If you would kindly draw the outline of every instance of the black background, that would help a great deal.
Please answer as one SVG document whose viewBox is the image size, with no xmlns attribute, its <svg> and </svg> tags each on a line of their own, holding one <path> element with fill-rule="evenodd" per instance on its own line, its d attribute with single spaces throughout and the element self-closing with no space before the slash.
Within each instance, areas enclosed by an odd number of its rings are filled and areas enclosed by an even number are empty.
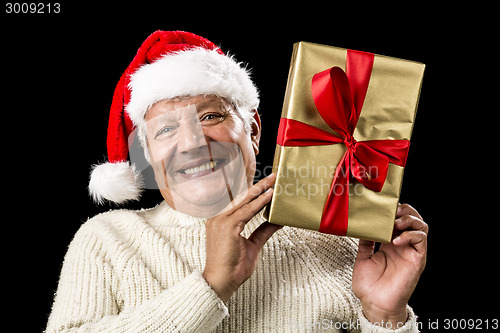
<svg viewBox="0 0 500 333">
<path fill-rule="evenodd" d="M 6 14 L 3 6 L 0 27 L 3 136 L 2 174 L 7 181 L 4 186 L 3 241 L 4 275 L 8 276 L 8 298 L 14 305 L 8 310 L 23 318 L 20 331 L 43 330 L 50 310 L 64 255 L 73 236 L 83 222 L 97 213 L 115 208 L 111 205 L 97 207 L 88 198 L 87 187 L 90 165 L 105 161 L 107 119 L 115 85 L 144 39 L 155 30 L 186 30 L 204 36 L 249 65 L 261 94 L 260 112 L 263 125 L 259 163 L 261 169 L 271 165 L 293 43 L 300 40 L 371 52 L 426 63 L 426 71 L 400 200 L 415 206 L 430 226 L 428 264 L 410 301 L 422 324 L 423 331 L 428 331 L 429 322 L 437 322 L 442 330 L 446 319 L 473 319 L 485 329 L 485 320 L 499 319 L 498 311 L 497 172 L 496 126 L 498 122 L 497 87 L 497 41 L 494 20 L 488 15 L 494 8 L 469 8 L 402 5 L 397 6 L 331 5 L 311 1 L 286 5 L 247 3 L 213 3 L 162 5 L 136 2 L 108 5 L 61 2 L 61 14 Z M 126 206 L 132 208 L 151 207 L 162 199 L 155 191 L 148 191 L 140 203 Z"/>
</svg>

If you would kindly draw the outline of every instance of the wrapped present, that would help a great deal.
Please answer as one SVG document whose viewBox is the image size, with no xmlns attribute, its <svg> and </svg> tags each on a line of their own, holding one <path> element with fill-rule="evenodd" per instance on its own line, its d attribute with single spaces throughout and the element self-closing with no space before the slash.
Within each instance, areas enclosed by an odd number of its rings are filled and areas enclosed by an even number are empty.
<svg viewBox="0 0 500 333">
<path fill-rule="evenodd" d="M 420 63 L 363 52 L 303 42 L 295 43 L 277 140 L 273 169 L 277 176 L 273 198 L 266 211 L 267 218 L 272 223 L 310 229 L 332 234 L 386 242 L 391 241 L 395 217 L 402 181 L 425 65 Z"/>
</svg>

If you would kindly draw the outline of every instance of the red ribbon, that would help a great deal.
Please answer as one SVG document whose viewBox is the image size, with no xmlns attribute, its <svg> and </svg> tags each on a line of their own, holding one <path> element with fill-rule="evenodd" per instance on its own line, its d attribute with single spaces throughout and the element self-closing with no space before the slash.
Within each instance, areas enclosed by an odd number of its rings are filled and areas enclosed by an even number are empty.
<svg viewBox="0 0 500 333">
<path fill-rule="evenodd" d="M 406 162 L 410 141 L 406 140 L 378 140 L 356 141 L 353 134 L 359 118 L 369 84 L 375 54 L 357 51 L 347 50 L 346 73 L 340 67 L 334 67 L 314 75 L 311 86 L 313 99 L 318 111 L 329 127 L 339 134 L 338 136 L 301 122 L 286 118 L 281 118 L 278 133 L 277 143 L 282 146 L 302 146 L 325 145 L 344 143 L 347 149 L 336 170 L 330 190 L 325 205 L 319 231 L 339 235 L 345 235 L 347 231 L 349 198 L 349 182 L 352 177 L 369 189 L 377 192 L 381 191 L 387 176 L 389 162 L 404 167 Z"/>
</svg>

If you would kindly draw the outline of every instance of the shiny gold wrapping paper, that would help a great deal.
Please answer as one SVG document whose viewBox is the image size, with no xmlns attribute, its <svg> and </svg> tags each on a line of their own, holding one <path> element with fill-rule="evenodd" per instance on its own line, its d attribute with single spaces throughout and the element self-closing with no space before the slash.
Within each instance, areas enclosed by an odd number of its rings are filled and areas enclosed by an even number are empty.
<svg viewBox="0 0 500 333">
<path fill-rule="evenodd" d="M 319 229 L 324 206 L 332 183 L 335 170 L 346 150 L 343 143 L 325 146 L 285 147 L 277 145 L 274 159 L 273 170 L 277 175 L 273 198 L 266 211 L 267 218 L 272 223 L 316 230 Z M 368 89 L 358 123 L 354 132 L 354 138 L 358 141 L 382 139 L 410 139 L 418 101 L 425 65 L 420 63 L 376 55 Z M 294 119 L 332 133 L 335 133 L 322 119 L 314 104 L 311 91 L 311 83 L 313 75 L 336 65 L 345 70 L 347 49 L 304 42 L 294 44 L 292 58 L 282 113 L 282 117 Z M 388 175 L 381 192 L 374 192 L 355 182 L 350 182 L 349 210 L 347 236 L 384 242 L 390 242 L 399 198 L 404 168 L 389 163 Z"/>
</svg>

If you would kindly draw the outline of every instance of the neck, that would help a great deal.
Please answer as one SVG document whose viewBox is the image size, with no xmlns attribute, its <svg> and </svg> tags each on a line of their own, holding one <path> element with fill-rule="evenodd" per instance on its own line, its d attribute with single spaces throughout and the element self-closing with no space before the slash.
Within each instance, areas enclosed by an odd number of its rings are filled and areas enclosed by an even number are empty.
<svg viewBox="0 0 500 333">
<path fill-rule="evenodd" d="M 176 197 L 174 201 L 170 192 L 170 191 L 161 190 L 162 195 L 164 199 L 169 206 L 177 211 L 193 217 L 206 218 L 210 218 L 219 214 L 234 206 L 233 198 L 230 192 L 228 192 L 228 196 L 224 196 L 217 202 L 213 202 L 209 204 L 205 205 L 197 203 L 190 202 L 180 197 Z"/>
</svg>

